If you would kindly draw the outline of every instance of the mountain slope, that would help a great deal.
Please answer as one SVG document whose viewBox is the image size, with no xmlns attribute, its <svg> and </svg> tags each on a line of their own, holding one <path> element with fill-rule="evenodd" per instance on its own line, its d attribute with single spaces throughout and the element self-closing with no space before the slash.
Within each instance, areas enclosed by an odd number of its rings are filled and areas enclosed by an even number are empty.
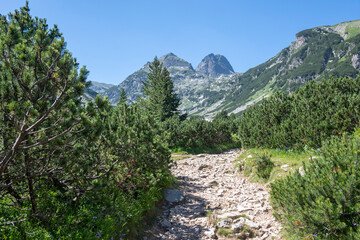
<svg viewBox="0 0 360 240">
<path fill-rule="evenodd" d="M 116 85 L 103 83 L 92 81 L 91 80 L 91 84 L 89 88 L 94 91 L 101 95 L 107 90 L 110 88 L 115 86 Z"/>
<path fill-rule="evenodd" d="M 230 64 L 224 56 L 211 54 L 205 57 L 194 71 L 191 64 L 171 53 L 165 55 L 159 59 L 170 72 L 177 92 L 182 99 L 181 110 L 192 115 L 200 115 L 210 119 L 219 111 L 224 110 L 238 114 L 248 106 L 255 103 L 277 91 L 292 92 L 298 87 L 311 80 L 332 76 L 347 76 L 354 77 L 359 73 L 360 67 L 360 20 L 356 21 L 345 22 L 332 26 L 323 26 L 305 30 L 296 34 L 296 41 L 292 42 L 288 47 L 279 52 L 276 56 L 261 64 L 241 74 L 235 73 Z M 119 85 L 108 89 L 103 94 L 108 95 L 112 105 L 117 102 L 121 88 L 125 90 L 130 100 L 135 101 L 137 96 L 141 96 L 142 82 L 146 77 L 149 71 L 149 62 Z"/>
<path fill-rule="evenodd" d="M 329 75 L 354 77 L 359 73 L 360 67 L 360 35 L 353 32 L 360 32 L 360 20 L 356 21 L 343 23 L 333 26 L 318 27 L 302 31 L 296 34 L 296 41 L 266 62 L 254 68 L 250 69 L 239 77 L 234 85 L 236 89 L 232 91 L 227 95 L 221 108 L 224 108 L 232 112 L 237 113 L 248 103 L 259 100 L 277 90 L 289 92 L 293 91 L 299 86 L 311 80 L 331 76 Z M 338 26 L 345 30 L 340 32 Z M 350 25 L 351 32 L 348 31 Z"/>
</svg>

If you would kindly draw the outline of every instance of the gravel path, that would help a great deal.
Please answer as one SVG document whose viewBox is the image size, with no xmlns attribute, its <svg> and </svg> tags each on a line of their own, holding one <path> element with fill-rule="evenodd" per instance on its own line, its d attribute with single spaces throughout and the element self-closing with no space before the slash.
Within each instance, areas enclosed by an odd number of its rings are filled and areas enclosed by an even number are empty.
<svg viewBox="0 0 360 240">
<path fill-rule="evenodd" d="M 268 189 L 261 184 L 251 183 L 245 178 L 236 173 L 234 165 L 236 159 L 241 152 L 238 150 L 232 150 L 219 154 L 203 154 L 180 160 L 177 161 L 177 166 L 173 167 L 172 172 L 179 182 L 178 191 L 169 191 L 165 194 L 176 194 L 166 198 L 173 198 L 166 202 L 163 207 L 162 215 L 158 217 L 152 229 L 147 231 L 147 236 L 143 240 L 164 239 L 256 239 L 280 239 L 279 234 L 281 227 L 279 223 L 274 220 L 269 202 L 269 198 Z M 228 235 L 215 234 L 219 230 Z"/>
</svg>

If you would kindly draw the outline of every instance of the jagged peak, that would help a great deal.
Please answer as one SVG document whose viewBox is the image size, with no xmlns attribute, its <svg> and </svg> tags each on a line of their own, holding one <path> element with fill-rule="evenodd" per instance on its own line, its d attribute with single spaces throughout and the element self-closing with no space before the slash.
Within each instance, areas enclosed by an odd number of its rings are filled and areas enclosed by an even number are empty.
<svg viewBox="0 0 360 240">
<path fill-rule="evenodd" d="M 173 53 L 171 52 L 163 56 L 158 60 L 161 62 L 162 62 L 164 67 L 168 68 L 172 67 L 176 67 L 187 68 L 193 70 L 193 68 L 191 64 L 183 59 L 178 57 Z"/>
<path fill-rule="evenodd" d="M 205 75 L 213 77 L 217 77 L 221 75 L 227 75 L 235 73 L 231 65 L 225 56 L 218 54 L 210 53 L 210 54 L 203 58 L 203 59 L 200 63 L 196 69 L 197 72 Z"/>
</svg>

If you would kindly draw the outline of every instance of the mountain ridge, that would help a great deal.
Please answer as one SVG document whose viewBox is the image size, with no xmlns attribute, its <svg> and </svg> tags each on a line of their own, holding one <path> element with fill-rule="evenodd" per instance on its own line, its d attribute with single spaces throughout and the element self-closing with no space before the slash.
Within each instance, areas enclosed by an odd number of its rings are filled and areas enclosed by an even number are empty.
<svg viewBox="0 0 360 240">
<path fill-rule="evenodd" d="M 180 109 L 190 115 L 198 115 L 203 116 L 207 119 L 211 119 L 218 111 L 225 110 L 238 115 L 250 105 L 255 103 L 277 91 L 281 91 L 289 93 L 309 81 L 334 76 L 344 76 L 355 77 L 360 72 L 360 20 L 344 22 L 330 26 L 322 26 L 304 30 L 297 33 L 293 42 L 269 60 L 242 73 L 236 73 L 223 61 L 218 60 L 222 55 L 208 54 L 195 70 L 191 64 L 171 53 L 165 55 L 160 58 L 168 68 L 174 83 L 175 89 L 182 101 Z M 103 93 L 108 95 L 112 104 L 116 104 L 121 88 L 125 90 L 131 101 L 136 101 L 136 96 L 141 96 L 142 80 L 146 79 L 148 71 L 145 65 L 117 86 L 109 89 Z M 215 68 L 224 69 L 225 74 L 220 70 Z"/>
<path fill-rule="evenodd" d="M 232 75 L 234 73 L 228 73 L 223 71 L 224 67 L 222 66 L 218 67 L 216 63 L 212 65 L 210 71 L 214 73 L 217 77 L 213 77 L 196 71 L 190 63 L 172 53 L 168 53 L 159 58 L 159 60 L 163 65 L 169 71 L 175 86 L 175 91 L 186 100 L 188 94 L 185 88 L 192 87 L 199 87 L 203 88 L 204 86 L 209 84 L 215 79 L 219 77 L 224 77 Z M 122 82 L 117 86 L 111 88 L 98 94 L 108 97 L 111 104 L 116 104 L 122 88 L 126 91 L 129 101 L 136 101 L 137 97 L 143 97 L 142 91 L 142 81 L 146 80 L 147 75 L 150 71 L 149 66 L 150 62 L 147 62 L 137 71 L 130 75 Z M 221 55 L 217 55 L 219 58 L 228 63 L 228 68 L 232 69 L 232 67 L 225 57 Z M 218 72 L 219 68 L 223 72 Z"/>
</svg>

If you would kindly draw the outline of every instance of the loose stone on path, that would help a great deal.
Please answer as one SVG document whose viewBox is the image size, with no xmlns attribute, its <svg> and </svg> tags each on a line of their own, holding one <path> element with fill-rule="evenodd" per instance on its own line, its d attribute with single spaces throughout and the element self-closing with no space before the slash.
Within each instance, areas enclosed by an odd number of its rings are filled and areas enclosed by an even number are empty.
<svg viewBox="0 0 360 240">
<path fill-rule="evenodd" d="M 144 239 L 150 240 L 157 239 L 161 240 L 170 239 L 235 239 L 240 236 L 244 239 L 280 239 L 279 234 L 281 230 L 281 226 L 272 215 L 272 210 L 269 201 L 269 196 L 268 189 L 260 184 L 247 181 L 247 179 L 235 174 L 235 161 L 240 152 L 239 150 L 232 150 L 219 154 L 203 154 L 180 160 L 177 161 L 177 166 L 172 169 L 172 173 L 177 179 L 179 183 L 176 189 L 165 189 L 164 194 L 166 201 L 161 215 L 157 217 L 156 222 L 152 228 L 147 231 L 147 235 Z M 215 233 L 220 228 L 231 231 L 233 233 L 225 237 Z"/>
</svg>

